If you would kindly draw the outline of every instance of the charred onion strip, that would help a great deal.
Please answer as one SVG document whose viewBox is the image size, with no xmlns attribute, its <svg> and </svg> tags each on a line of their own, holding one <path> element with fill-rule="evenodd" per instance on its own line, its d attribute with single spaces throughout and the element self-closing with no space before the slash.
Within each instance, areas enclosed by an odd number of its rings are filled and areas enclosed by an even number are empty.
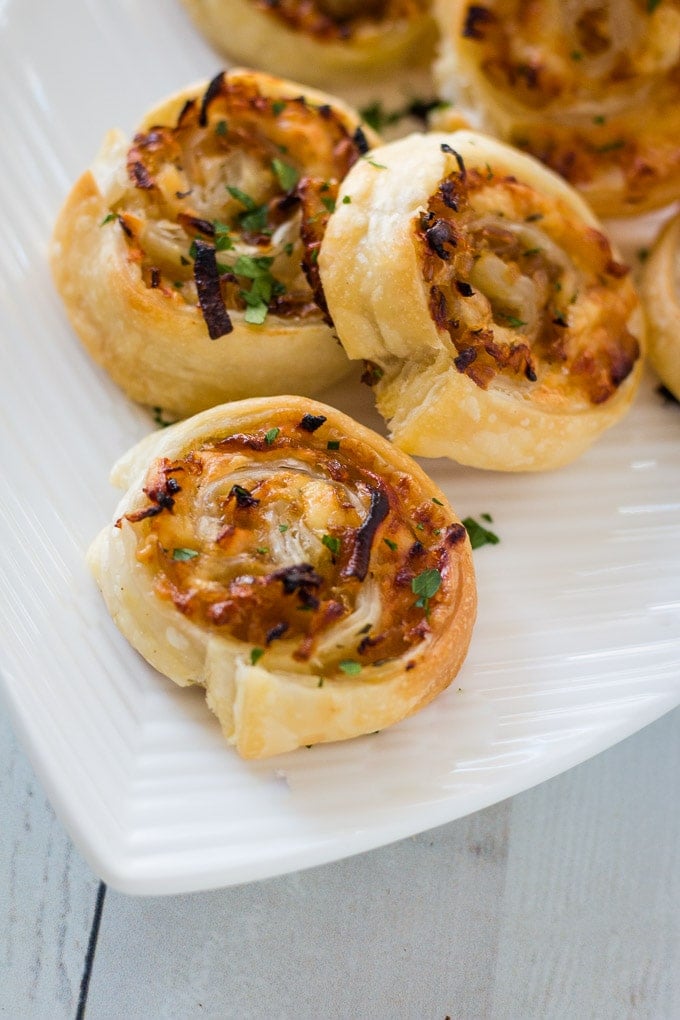
<svg viewBox="0 0 680 1020">
<path fill-rule="evenodd" d="M 197 239 L 194 243 L 196 253 L 194 263 L 194 276 L 200 305 L 208 330 L 211 339 L 216 339 L 233 331 L 233 325 L 225 304 L 221 289 L 215 249 L 211 246 Z"/>
</svg>

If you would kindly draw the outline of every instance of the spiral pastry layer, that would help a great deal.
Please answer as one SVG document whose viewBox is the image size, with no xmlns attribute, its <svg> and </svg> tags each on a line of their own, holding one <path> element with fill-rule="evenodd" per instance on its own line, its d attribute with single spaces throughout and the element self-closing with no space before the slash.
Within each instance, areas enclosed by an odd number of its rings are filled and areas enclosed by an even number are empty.
<svg viewBox="0 0 680 1020">
<path fill-rule="evenodd" d="M 231 59 L 315 85 L 347 85 L 359 71 L 363 78 L 382 75 L 398 66 L 415 62 L 423 63 L 432 56 L 435 30 L 428 0 L 276 0 L 182 0 L 197 26 L 214 45 Z"/>
<path fill-rule="evenodd" d="M 663 383 L 676 398 L 680 401 L 680 215 L 675 215 L 665 226 L 658 237 L 645 264 L 642 278 L 641 291 L 648 327 L 648 349 L 649 361 Z"/>
<path fill-rule="evenodd" d="M 75 185 L 60 214 L 54 233 L 51 258 L 55 280 L 74 326 L 93 357 L 134 400 L 185 415 L 230 399 L 283 392 L 316 393 L 347 372 L 347 360 L 332 333 L 319 285 L 316 262 L 321 237 L 335 203 L 338 183 L 377 137 L 361 128 L 358 116 L 333 98 L 263 74 L 241 70 L 218 75 L 210 84 L 185 89 L 149 113 L 131 143 L 119 132 L 110 132 L 94 164 Z"/>
<path fill-rule="evenodd" d="M 318 261 L 328 306 L 348 356 L 367 361 L 365 380 L 373 385 L 379 411 L 388 420 L 393 441 L 408 452 L 428 456 L 446 456 L 477 467 L 510 470 L 549 469 L 571 461 L 628 408 L 640 377 L 641 314 L 627 267 L 620 263 L 584 202 L 563 181 L 534 160 L 483 135 L 462 131 L 451 134 L 414 135 L 374 150 L 347 176 Z"/>
<path fill-rule="evenodd" d="M 264 757 L 314 743 L 339 740 L 380 729 L 420 709 L 451 682 L 466 655 L 476 611 L 476 592 L 468 535 L 445 498 L 415 463 L 379 436 L 330 407 L 297 397 L 255 399 L 217 407 L 148 437 L 119 463 L 113 477 L 128 489 L 115 518 L 94 543 L 89 557 L 110 613 L 123 634 L 150 663 L 180 685 L 201 684 L 226 736 L 244 757 Z"/>
<path fill-rule="evenodd" d="M 599 216 L 623 216 L 665 205 L 680 196 L 680 3 L 676 1 L 623 0 L 595 4 L 581 0 L 522 0 L 485 0 L 480 4 L 459 0 L 439 0 L 436 12 L 442 39 L 436 74 L 443 97 L 464 108 L 475 127 L 485 130 L 539 158 L 581 191 Z"/>
</svg>

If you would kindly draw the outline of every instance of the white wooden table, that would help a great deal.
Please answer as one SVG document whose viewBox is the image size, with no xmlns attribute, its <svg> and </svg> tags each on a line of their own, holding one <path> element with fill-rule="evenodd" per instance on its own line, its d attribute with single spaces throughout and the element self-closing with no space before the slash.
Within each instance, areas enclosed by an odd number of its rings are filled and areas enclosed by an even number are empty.
<svg viewBox="0 0 680 1020">
<path fill-rule="evenodd" d="M 252 1020 L 338 1018 L 452 1020 L 555 1018 L 654 1018 L 680 1018 L 680 708 L 610 750 L 551 781 L 479 813 L 393 845 L 329 865 L 259 883 L 193 895 L 136 899 L 108 890 L 90 870 L 58 823 L 6 721 L 0 723 L 0 793 L 4 820 L 0 834 L 0 903 L 2 910 L 0 1016 L 13 1018 L 221 1018 Z"/>
</svg>

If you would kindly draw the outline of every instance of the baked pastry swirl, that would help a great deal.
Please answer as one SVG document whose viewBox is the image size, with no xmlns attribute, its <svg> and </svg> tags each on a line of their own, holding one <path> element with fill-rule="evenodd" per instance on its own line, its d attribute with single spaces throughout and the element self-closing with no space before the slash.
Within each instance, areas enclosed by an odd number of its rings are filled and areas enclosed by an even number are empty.
<svg viewBox="0 0 680 1020">
<path fill-rule="evenodd" d="M 436 75 L 443 97 L 463 107 L 474 125 L 538 157 L 581 191 L 599 216 L 629 215 L 664 205 L 680 196 L 680 4 L 675 0 L 612 0 L 606 3 L 547 0 L 484 0 L 481 4 L 458 0 L 439 0 L 437 14 L 442 40 Z"/>
<path fill-rule="evenodd" d="M 201 684 L 227 738 L 245 758 L 264 757 L 319 742 L 339 740 L 380 729 L 420 709 L 451 682 L 466 655 L 476 610 L 476 590 L 467 533 L 442 494 L 416 464 L 382 438 L 331 407 L 297 397 L 255 399 L 217 407 L 148 437 L 119 462 L 113 478 L 128 488 L 112 525 L 94 543 L 89 558 L 111 615 L 127 639 L 154 666 L 180 685 Z"/>
<path fill-rule="evenodd" d="M 410 453 L 448 457 L 473 466 L 503 470 L 532 470 L 556 467 L 574 459 L 630 406 L 640 375 L 641 314 L 627 267 L 620 263 L 584 202 L 567 184 L 536 161 L 486 136 L 463 130 L 452 134 L 414 135 L 374 150 L 343 181 L 340 200 L 325 236 L 319 261 L 326 300 L 347 355 L 367 362 L 366 380 L 373 384 L 379 411 L 388 420 L 393 442 Z"/>
<path fill-rule="evenodd" d="M 346 105 L 321 93 L 259 73 L 237 70 L 218 75 L 210 84 L 186 89 L 149 112 L 131 144 L 120 132 L 110 132 L 94 164 L 75 185 L 60 214 L 52 243 L 52 266 L 56 282 L 74 326 L 93 357 L 134 400 L 185 415 L 230 399 L 289 391 L 317 393 L 347 372 L 348 362 L 332 333 L 319 291 L 316 259 L 325 224 L 333 207 L 338 182 L 377 138 Z"/>
<path fill-rule="evenodd" d="M 663 383 L 676 398 L 680 401 L 680 215 L 676 214 L 665 226 L 656 240 L 644 266 L 641 285 L 641 291 L 648 327 L 648 347 L 649 361 Z"/>
<path fill-rule="evenodd" d="M 215 46 L 233 60 L 315 85 L 348 84 L 357 73 L 365 76 L 378 76 L 397 66 L 432 56 L 435 32 L 429 0 L 290 0 L 182 0 L 197 26 Z"/>
</svg>

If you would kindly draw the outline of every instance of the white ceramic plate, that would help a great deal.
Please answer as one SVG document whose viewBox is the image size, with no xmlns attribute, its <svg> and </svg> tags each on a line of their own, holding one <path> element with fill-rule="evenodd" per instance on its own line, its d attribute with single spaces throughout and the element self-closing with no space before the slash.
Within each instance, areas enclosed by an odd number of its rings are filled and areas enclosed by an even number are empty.
<svg viewBox="0 0 680 1020">
<path fill-rule="evenodd" d="M 97 873 L 124 892 L 167 893 L 213 887 L 278 874 L 373 847 L 461 816 L 542 781 L 635 731 L 680 702 L 680 409 L 663 403 L 651 379 L 631 414 L 574 467 L 544 476 L 499 476 L 470 471 L 439 461 L 426 464 L 462 516 L 490 512 L 502 543 L 476 551 L 481 611 L 471 652 L 456 685 L 418 716 L 378 735 L 247 765 L 225 746 L 199 692 L 178 690 L 146 666 L 117 633 L 84 566 L 84 551 L 117 503 L 106 477 L 115 457 L 153 426 L 147 413 L 131 405 L 90 362 L 68 326 L 47 272 L 45 247 L 58 206 L 111 125 L 131 130 L 148 106 L 191 80 L 211 77 L 221 65 L 172 0 L 69 0 L 48 4 L 32 0 L 0 0 L 0 137 L 4 140 L 0 188 L 1 426 L 3 483 L 0 487 L 3 670 L 8 706 L 57 811 Z M 375 426 L 366 388 L 345 385 L 326 398 Z"/>
</svg>

